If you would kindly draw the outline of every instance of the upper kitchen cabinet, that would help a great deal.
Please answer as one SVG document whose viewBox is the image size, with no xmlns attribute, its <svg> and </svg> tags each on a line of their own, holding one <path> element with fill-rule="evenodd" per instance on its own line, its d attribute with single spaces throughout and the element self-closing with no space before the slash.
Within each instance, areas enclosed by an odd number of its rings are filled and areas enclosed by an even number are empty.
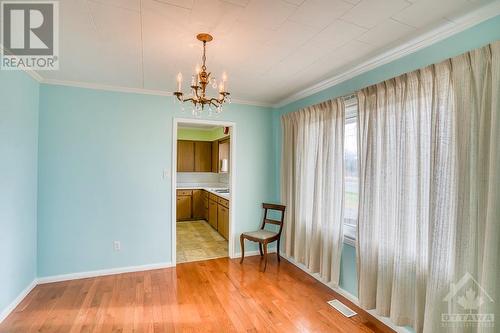
<svg viewBox="0 0 500 333">
<path fill-rule="evenodd" d="M 178 140 L 177 149 L 177 172 L 212 172 L 212 143 L 209 141 L 200 141 Z"/>
<path fill-rule="evenodd" d="M 194 141 L 194 166 L 195 172 L 212 172 L 212 143 L 208 141 Z"/>
<path fill-rule="evenodd" d="M 177 172 L 195 172 L 195 145 L 194 141 L 178 140 L 177 143 Z"/>
</svg>

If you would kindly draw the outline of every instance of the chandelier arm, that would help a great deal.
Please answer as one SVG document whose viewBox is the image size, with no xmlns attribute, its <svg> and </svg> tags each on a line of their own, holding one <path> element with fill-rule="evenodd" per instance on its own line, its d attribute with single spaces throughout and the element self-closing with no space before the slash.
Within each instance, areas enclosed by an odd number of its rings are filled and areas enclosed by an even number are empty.
<svg viewBox="0 0 500 333">
<path fill-rule="evenodd" d="M 179 101 L 183 102 L 185 101 L 182 96 L 184 95 L 180 92 L 175 92 L 174 94 Z"/>
<path fill-rule="evenodd" d="M 216 106 L 222 105 L 221 100 L 220 100 L 216 98 L 211 98 L 209 101 L 210 103 L 215 105 Z M 214 102 L 215 100 L 215 104 Z"/>
</svg>

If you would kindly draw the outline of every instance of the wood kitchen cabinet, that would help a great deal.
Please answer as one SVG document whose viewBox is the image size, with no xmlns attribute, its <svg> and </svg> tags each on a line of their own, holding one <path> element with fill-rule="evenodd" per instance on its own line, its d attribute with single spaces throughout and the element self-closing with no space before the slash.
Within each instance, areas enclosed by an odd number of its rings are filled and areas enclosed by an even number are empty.
<svg viewBox="0 0 500 333">
<path fill-rule="evenodd" d="M 208 222 L 213 228 L 217 230 L 218 222 L 218 205 L 217 201 L 210 198 L 209 201 L 208 218 Z"/>
<path fill-rule="evenodd" d="M 182 140 L 177 140 L 177 172 L 195 172 L 195 145 L 194 141 Z"/>
<path fill-rule="evenodd" d="M 229 209 L 221 204 L 219 202 L 218 206 L 217 223 L 218 227 L 218 231 L 227 241 L 229 237 Z"/>
<path fill-rule="evenodd" d="M 203 195 L 202 193 L 203 199 L 203 203 L 204 207 L 203 214 L 203 219 L 207 221 L 208 221 L 209 215 L 209 196 L 208 192 L 203 190 Z"/>
<path fill-rule="evenodd" d="M 200 141 L 178 140 L 177 145 L 177 172 L 212 172 L 212 142 L 208 141 Z"/>
<path fill-rule="evenodd" d="M 230 138 L 225 138 L 227 139 L 217 140 L 212 142 L 206 141 L 178 140 L 177 147 L 177 172 L 203 172 L 226 173 L 230 170 L 221 170 L 223 160 L 227 160 L 227 165 L 230 166 Z"/>
<path fill-rule="evenodd" d="M 195 219 L 204 219 L 205 213 L 205 205 L 203 195 L 205 191 L 203 190 L 193 190 L 192 201 L 193 205 L 192 212 L 192 218 Z"/>
<path fill-rule="evenodd" d="M 179 221 L 192 219 L 192 191 L 190 190 L 178 190 L 177 192 L 177 196 L 176 201 L 177 199 L 176 210 L 176 219 Z"/>
<path fill-rule="evenodd" d="M 209 141 L 194 141 L 194 172 L 212 172 L 212 143 Z"/>
<path fill-rule="evenodd" d="M 197 189 L 193 190 L 177 190 L 177 221 L 204 219 L 227 240 L 229 237 L 229 200 L 201 189 Z"/>
</svg>

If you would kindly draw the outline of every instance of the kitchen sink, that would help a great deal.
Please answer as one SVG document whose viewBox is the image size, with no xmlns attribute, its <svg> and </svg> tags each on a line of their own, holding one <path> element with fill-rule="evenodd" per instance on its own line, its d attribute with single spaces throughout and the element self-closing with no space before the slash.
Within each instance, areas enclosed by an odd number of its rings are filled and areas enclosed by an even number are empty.
<svg viewBox="0 0 500 333">
<path fill-rule="evenodd" d="M 213 191 L 217 193 L 224 194 L 229 194 L 229 189 L 214 189 Z"/>
</svg>

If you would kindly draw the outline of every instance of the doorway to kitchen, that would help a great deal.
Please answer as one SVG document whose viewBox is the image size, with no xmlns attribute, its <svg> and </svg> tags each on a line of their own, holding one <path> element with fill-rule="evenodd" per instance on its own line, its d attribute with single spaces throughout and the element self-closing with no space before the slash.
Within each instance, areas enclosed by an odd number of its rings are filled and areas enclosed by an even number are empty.
<svg viewBox="0 0 500 333">
<path fill-rule="evenodd" d="M 235 142 L 235 124 L 231 122 L 194 119 L 174 119 L 173 126 L 172 183 L 172 249 L 173 259 L 176 264 L 223 257 L 233 257 L 234 238 L 232 234 L 232 222 L 233 218 L 232 209 L 234 198 Z"/>
</svg>

